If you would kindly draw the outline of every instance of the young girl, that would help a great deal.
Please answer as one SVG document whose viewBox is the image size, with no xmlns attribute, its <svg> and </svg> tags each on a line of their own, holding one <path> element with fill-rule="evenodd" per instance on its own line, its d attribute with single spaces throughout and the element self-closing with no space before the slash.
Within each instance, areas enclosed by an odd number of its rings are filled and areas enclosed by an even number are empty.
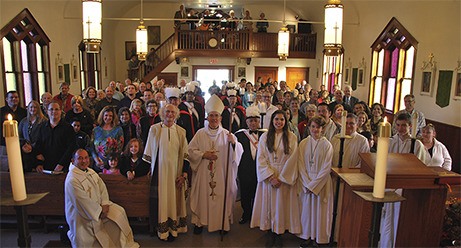
<svg viewBox="0 0 461 248">
<path fill-rule="evenodd" d="M 120 170 L 118 165 L 119 163 L 119 155 L 115 153 L 108 155 L 108 165 L 107 167 L 103 169 L 102 174 L 111 175 L 121 175 Z"/>
<path fill-rule="evenodd" d="M 258 142 L 257 165 L 257 175 L 258 183 L 255 197 L 252 217 L 251 222 L 251 227 L 258 227 L 264 231 L 268 231 L 268 238 L 266 243 L 266 247 L 270 247 L 274 246 L 278 247 L 282 247 L 282 239 L 281 235 L 288 231 L 295 234 L 301 232 L 299 213 L 299 206 L 297 194 L 297 186 L 283 183 L 279 175 L 286 165 L 286 161 L 292 156 L 297 146 L 297 138 L 293 133 L 288 130 L 287 119 L 285 111 L 281 110 L 277 110 L 272 114 L 268 133 L 263 134 Z M 292 170 L 292 174 L 296 174 L 297 170 Z M 289 174 L 290 178 L 295 176 Z"/>
<path fill-rule="evenodd" d="M 142 104 L 141 100 L 137 99 L 134 99 L 131 103 L 130 109 L 131 113 L 131 118 L 134 125 L 137 126 L 139 125 L 139 121 L 142 116 L 144 116 L 144 112 L 141 107 L 142 105 Z"/>
<path fill-rule="evenodd" d="M 122 175 L 126 176 L 128 180 L 132 180 L 136 177 L 146 176 L 150 169 L 150 165 L 142 159 L 142 155 L 144 150 L 141 140 L 137 139 L 138 138 L 134 138 L 129 141 L 121 158 L 121 163 L 120 170 Z"/>
<path fill-rule="evenodd" d="M 299 146 L 295 154 L 288 163 L 297 165 L 299 172 L 298 183 L 301 183 L 301 191 L 299 195 L 299 199 L 301 208 L 301 233 L 297 236 L 308 241 L 299 245 L 302 247 L 309 247 L 314 240 L 318 245 L 327 245 L 329 241 L 332 221 L 333 205 L 333 190 L 332 181 L 330 175 L 333 152 L 332 144 L 322 135 L 322 130 L 326 123 L 323 117 L 319 116 L 315 116 L 309 120 L 308 124 L 310 136 L 300 142 Z M 297 180 L 293 177 L 285 177 L 285 170 L 281 175 L 291 184 Z"/>
</svg>

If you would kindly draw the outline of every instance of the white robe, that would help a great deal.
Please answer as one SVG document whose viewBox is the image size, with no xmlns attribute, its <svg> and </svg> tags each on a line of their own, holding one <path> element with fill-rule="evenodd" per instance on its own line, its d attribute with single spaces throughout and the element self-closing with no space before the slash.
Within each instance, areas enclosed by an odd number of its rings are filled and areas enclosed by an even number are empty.
<svg viewBox="0 0 461 248">
<path fill-rule="evenodd" d="M 340 131 L 338 127 L 336 125 L 333 120 L 330 119 L 328 123 L 324 126 L 323 131 L 323 133 L 327 140 L 331 142 L 333 138 L 333 136 L 339 133 Z"/>
<path fill-rule="evenodd" d="M 124 209 L 120 206 L 110 201 L 106 187 L 103 181 L 94 170 L 89 169 L 85 172 L 72 165 L 71 166 L 65 181 L 65 204 L 66 220 L 70 227 L 68 235 L 73 247 L 139 247 L 138 243 L 134 242 L 133 234 Z M 102 219 L 99 217 L 102 211 L 102 205 L 109 205 L 109 211 L 106 219 Z"/>
<path fill-rule="evenodd" d="M 303 239 L 311 239 L 320 244 L 328 243 L 330 238 L 333 215 L 333 186 L 330 174 L 333 151 L 332 145 L 325 137 L 321 137 L 318 141 L 311 136 L 309 136 L 300 142 L 299 146 L 294 155 L 288 162 L 288 164 L 296 164 L 299 171 L 299 179 L 301 190 L 299 197 L 300 201 L 301 217 L 301 232 L 298 236 Z M 290 178 L 286 177 L 284 169 L 281 176 L 290 184 L 294 182 L 296 178 Z"/>
<path fill-rule="evenodd" d="M 380 235 L 380 242 L 379 247 L 395 247 L 396 236 L 397 234 L 397 229 L 400 211 L 400 201 L 395 203 L 385 203 L 383 208 L 381 220 Z M 411 138 L 402 141 L 396 133 L 395 135 L 391 137 L 389 145 L 389 153 L 410 153 L 411 147 Z M 423 162 L 425 162 L 426 151 L 423 145 L 419 139 L 415 141 L 414 153 L 418 159 L 419 159 Z M 396 193 L 402 195 L 402 190 L 397 188 Z"/>
<path fill-rule="evenodd" d="M 158 225 L 157 232 L 160 239 L 167 239 L 170 234 L 176 238 L 178 233 L 183 233 L 187 232 L 185 190 L 188 185 L 184 185 L 180 190 L 176 186 L 176 178 L 183 174 L 183 164 L 184 160 L 187 156 L 187 146 L 186 131 L 181 127 L 175 124 L 169 128 L 162 123 L 157 123 L 150 128 L 143 159 L 147 162 L 151 163 L 151 175 L 153 174 L 158 156 Z"/>
<path fill-rule="evenodd" d="M 370 151 L 369 145 L 367 139 L 363 136 L 355 132 L 350 135 L 353 138 L 349 139 L 345 139 L 344 144 L 344 151 L 342 163 L 342 168 L 360 168 L 361 164 L 361 161 L 358 153 L 369 153 Z M 336 135 L 331 141 L 333 148 L 333 154 L 332 167 L 338 167 L 340 146 L 340 139 Z"/>
<path fill-rule="evenodd" d="M 271 105 L 267 107 L 266 114 L 264 115 L 263 122 L 263 129 L 269 129 L 271 118 L 272 114 L 278 109 L 277 107 L 271 104 Z"/>
<path fill-rule="evenodd" d="M 217 231 L 222 229 L 222 223 L 223 215 L 226 169 L 227 165 L 229 166 L 228 171 L 227 189 L 226 202 L 226 217 L 224 220 L 224 230 L 229 232 L 233 217 L 233 209 L 237 193 L 237 187 L 236 180 L 238 167 L 243 151 L 242 145 L 237 141 L 235 147 L 229 146 L 227 135 L 229 132 L 220 126 L 216 132 L 208 128 L 208 123 L 204 128 L 200 129 L 194 136 L 189 145 L 189 159 L 191 168 L 193 172 L 190 199 L 190 206 L 192 214 L 191 222 L 198 226 L 202 226 L 207 225 L 209 232 Z M 215 196 L 209 196 L 212 192 L 209 184 L 211 179 L 209 167 L 209 160 L 201 158 L 205 152 L 213 149 L 217 151 L 218 158 L 214 163 L 215 170 L 214 179 L 216 186 L 214 189 Z M 234 139 L 237 140 L 234 135 Z"/>
<path fill-rule="evenodd" d="M 275 139 L 275 144 L 276 152 L 270 153 L 266 145 L 267 133 L 262 135 L 258 144 L 257 165 L 257 175 L 258 183 L 254 201 L 253 212 L 250 227 L 259 227 L 262 231 L 270 230 L 278 234 L 282 234 L 287 230 L 291 233 L 296 234 L 300 233 L 301 229 L 299 210 L 299 200 L 297 194 L 297 184 L 293 181 L 291 185 L 283 182 L 279 188 L 272 187 L 268 179 L 273 175 L 283 181 L 280 174 L 285 167 L 288 160 L 294 153 L 297 147 L 297 137 L 292 133 L 288 131 L 289 137 L 290 152 L 287 156 L 284 152 L 283 142 L 279 142 L 281 135 Z M 296 167 L 290 167 L 285 172 L 286 176 L 292 178 L 297 177 L 297 171 Z"/>
<path fill-rule="evenodd" d="M 432 154 L 432 158 L 430 155 L 428 149 L 425 149 L 426 153 L 426 159 L 425 164 L 428 166 L 442 167 L 443 168 L 450 171 L 452 167 L 452 160 L 450 155 L 446 147 L 440 142 L 434 138 L 434 144 Z"/>
</svg>

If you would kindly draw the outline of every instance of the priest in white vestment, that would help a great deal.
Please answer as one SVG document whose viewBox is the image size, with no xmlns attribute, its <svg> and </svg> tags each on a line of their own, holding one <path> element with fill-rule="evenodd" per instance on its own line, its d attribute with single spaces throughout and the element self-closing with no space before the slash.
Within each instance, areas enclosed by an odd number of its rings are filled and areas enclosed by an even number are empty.
<svg viewBox="0 0 461 248">
<path fill-rule="evenodd" d="M 346 138 L 344 142 L 343 151 L 342 168 L 360 168 L 361 164 L 361 160 L 358 154 L 361 153 L 369 153 L 370 151 L 368 141 L 363 135 L 356 133 L 357 127 L 358 118 L 355 114 L 349 113 L 346 119 L 346 130 L 345 134 L 352 138 Z M 340 148 L 340 139 L 338 135 L 335 135 L 331 141 L 333 148 L 333 160 L 332 167 L 338 167 Z"/>
<path fill-rule="evenodd" d="M 190 205 L 192 216 L 191 220 L 194 225 L 194 234 L 201 234 L 203 226 L 207 226 L 209 232 L 218 231 L 229 231 L 233 216 L 233 210 L 237 192 L 237 187 L 236 180 L 239 162 L 243 152 L 243 148 L 234 135 L 230 133 L 221 126 L 221 114 L 224 108 L 222 101 L 216 95 L 212 95 L 205 105 L 205 110 L 208 116 L 204 127 L 197 132 L 189 144 L 189 159 L 192 172 L 192 180 L 190 200 Z M 225 209 L 225 217 L 223 218 L 224 207 Z"/>
<path fill-rule="evenodd" d="M 318 244 L 328 244 L 330 239 L 333 214 L 333 187 L 332 180 L 330 175 L 333 152 L 332 146 L 328 140 L 322 135 L 322 130 L 326 123 L 323 117 L 316 116 L 308 120 L 308 126 L 310 134 L 307 138 L 301 141 L 294 155 L 288 162 L 288 167 L 297 167 L 299 170 L 298 182 L 301 189 L 299 193 L 301 216 L 301 232 L 298 236 L 307 241 L 301 244 L 301 247 L 309 247 L 314 241 Z M 281 178 L 288 183 L 292 184 L 296 182 L 296 178 L 291 176 L 291 172 L 283 170 Z"/>
<path fill-rule="evenodd" d="M 412 120 L 410 115 L 406 113 L 398 114 L 394 121 L 394 125 L 396 129 L 397 133 L 390 138 L 389 149 L 389 153 L 412 153 L 424 163 L 426 160 L 425 155 L 426 155 L 424 146 L 421 141 L 410 135 L 410 131 L 412 124 Z M 400 202 L 395 203 L 385 203 L 382 214 L 380 233 L 380 247 L 395 247 L 396 236 L 400 210 Z M 401 194 L 402 190 L 397 188 L 396 192 Z"/>
<path fill-rule="evenodd" d="M 110 201 L 106 187 L 103 181 L 93 169 L 89 168 L 90 162 L 88 152 L 82 149 L 78 149 L 75 153 L 72 160 L 72 164 L 65 180 L 65 207 L 66 219 L 70 229 L 67 233 L 73 247 L 139 247 L 139 244 L 134 241 L 133 234 L 124 209 L 120 206 Z"/>
<path fill-rule="evenodd" d="M 287 161 L 294 153 L 297 147 L 297 138 L 292 132 L 288 131 L 288 122 L 285 111 L 281 110 L 277 110 L 272 114 L 269 129 L 270 130 L 262 135 L 258 144 L 257 163 L 257 177 L 258 183 L 254 203 L 252 216 L 250 226 L 251 228 L 258 227 L 263 231 L 269 231 L 266 247 L 277 246 L 282 245 L 282 239 L 281 235 L 288 231 L 293 234 L 297 234 L 301 232 L 299 209 L 299 200 L 297 194 L 297 185 L 291 185 L 281 181 L 280 174 L 285 167 Z M 285 171 L 287 177 L 294 178 L 297 174 L 297 167 L 291 167 L 289 171 Z"/>
<path fill-rule="evenodd" d="M 186 130 L 174 123 L 179 116 L 179 109 L 170 103 L 160 109 L 160 116 L 163 121 L 154 125 L 150 128 L 144 152 L 143 159 L 151 164 L 151 187 L 150 204 L 152 214 L 150 215 L 151 222 L 156 228 L 159 239 L 172 242 L 178 234 L 187 232 L 186 208 L 185 191 L 187 187 L 186 183 L 188 167 L 187 159 L 187 147 Z"/>
</svg>

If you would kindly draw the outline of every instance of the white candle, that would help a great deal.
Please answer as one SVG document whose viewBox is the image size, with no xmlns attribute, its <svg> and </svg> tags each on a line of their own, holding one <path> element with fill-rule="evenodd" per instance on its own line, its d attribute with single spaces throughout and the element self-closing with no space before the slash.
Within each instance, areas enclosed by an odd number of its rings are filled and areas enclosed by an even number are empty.
<svg viewBox="0 0 461 248">
<path fill-rule="evenodd" d="M 158 103 L 160 103 L 160 108 L 164 108 L 162 107 L 166 106 L 167 102 L 164 100 L 162 100 Z"/>
<path fill-rule="evenodd" d="M 18 122 L 15 120 L 13 120 L 11 114 L 8 115 L 8 120 L 4 121 L 3 126 L 3 136 L 5 137 L 9 168 L 10 173 L 10 177 L 12 188 L 13 197 L 14 201 L 21 201 L 26 199 L 27 197 L 23 170 L 20 146 L 18 132 Z"/>
<path fill-rule="evenodd" d="M 245 91 L 245 89 L 244 88 L 240 88 L 239 90 L 239 94 L 242 95 L 244 95 Z"/>
<path fill-rule="evenodd" d="M 373 197 L 378 198 L 384 198 L 384 194 L 386 181 L 387 167 L 387 160 L 389 143 L 390 139 L 389 139 L 391 132 L 391 125 L 387 121 L 387 117 L 385 117 L 384 122 L 379 123 L 378 132 L 378 145 L 376 161 L 373 192 Z"/>
<path fill-rule="evenodd" d="M 344 110 L 342 112 L 341 120 L 341 124 L 340 137 L 345 137 L 346 135 L 346 122 L 347 112 L 348 111 Z"/>
<path fill-rule="evenodd" d="M 412 117 L 412 121 L 411 126 L 412 124 L 411 134 L 412 138 L 416 138 L 417 132 L 417 126 L 418 126 L 417 124 L 418 114 L 415 112 Z"/>
</svg>

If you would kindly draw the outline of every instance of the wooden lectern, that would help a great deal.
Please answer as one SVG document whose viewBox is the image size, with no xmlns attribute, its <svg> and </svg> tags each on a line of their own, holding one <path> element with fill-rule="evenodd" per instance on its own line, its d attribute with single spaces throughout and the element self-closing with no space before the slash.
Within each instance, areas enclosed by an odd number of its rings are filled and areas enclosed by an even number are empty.
<svg viewBox="0 0 461 248">
<path fill-rule="evenodd" d="M 438 247 L 441 236 L 447 191 L 446 183 L 461 184 L 461 175 L 436 167 L 428 167 L 412 154 L 389 154 L 387 170 L 386 189 L 403 189 L 403 196 L 406 200 L 401 204 L 396 241 L 396 247 Z M 340 225 L 338 239 L 338 247 L 368 247 L 368 232 L 371 225 L 372 205 L 352 192 L 356 190 L 368 192 L 372 191 L 373 185 L 374 170 L 376 162 L 376 154 L 363 152 L 360 156 L 362 161 L 360 171 L 344 171 L 336 169 L 334 171 L 344 182 Z"/>
</svg>

